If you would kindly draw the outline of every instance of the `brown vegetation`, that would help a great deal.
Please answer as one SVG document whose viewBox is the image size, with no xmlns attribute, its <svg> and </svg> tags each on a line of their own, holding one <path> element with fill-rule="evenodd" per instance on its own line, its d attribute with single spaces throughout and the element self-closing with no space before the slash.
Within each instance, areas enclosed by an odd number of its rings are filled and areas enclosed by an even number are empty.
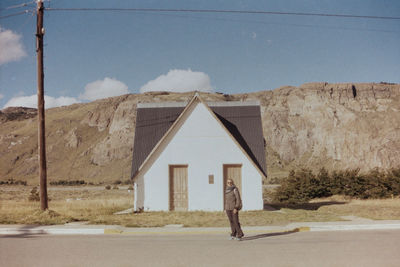
<svg viewBox="0 0 400 267">
<path fill-rule="evenodd" d="M 134 213 L 123 215 L 114 215 L 114 213 L 133 207 L 133 193 L 123 186 L 118 190 L 107 190 L 103 187 L 84 186 L 80 187 L 49 187 L 50 210 L 44 212 L 40 211 L 40 202 L 28 201 L 32 188 L 22 186 L 0 186 L 0 224 L 63 224 L 78 221 L 83 221 L 93 224 L 111 224 L 134 227 L 158 227 L 170 224 L 182 224 L 187 227 L 227 227 L 228 223 L 224 212 L 152 212 Z M 242 224 L 248 226 L 281 225 L 292 222 L 311 221 L 334 221 L 341 220 L 340 216 L 351 215 L 374 219 L 400 219 L 400 198 L 380 200 L 352 200 L 348 198 L 334 196 L 326 199 L 316 199 L 307 204 L 288 207 L 281 207 L 275 206 L 276 211 L 267 211 L 272 208 L 261 211 L 249 211 L 240 213 Z"/>
</svg>

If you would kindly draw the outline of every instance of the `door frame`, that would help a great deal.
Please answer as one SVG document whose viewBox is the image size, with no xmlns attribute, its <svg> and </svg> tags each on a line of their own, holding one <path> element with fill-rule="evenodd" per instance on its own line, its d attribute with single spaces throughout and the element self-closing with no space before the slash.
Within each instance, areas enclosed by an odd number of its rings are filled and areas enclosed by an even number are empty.
<svg viewBox="0 0 400 267">
<path fill-rule="evenodd" d="M 241 183 L 239 189 L 241 191 L 242 191 L 242 187 L 241 189 L 243 183 L 242 178 L 242 169 L 243 165 L 242 163 L 239 163 L 235 164 L 223 164 L 222 168 L 223 170 L 222 178 L 223 186 L 222 184 L 223 202 L 223 208 L 225 211 L 225 193 L 227 177 L 226 172 L 226 168 L 231 167 L 240 167 L 241 173 L 240 172 L 241 178 Z M 236 180 L 235 183 L 237 182 Z"/>
<path fill-rule="evenodd" d="M 188 164 L 169 164 L 168 166 L 169 170 L 168 187 L 168 199 L 169 205 L 168 207 L 169 211 L 174 211 L 172 203 L 173 203 L 173 196 L 172 191 L 173 193 L 173 188 L 171 188 L 171 184 L 173 177 L 173 168 L 179 167 L 184 168 L 186 168 L 186 177 L 187 181 L 186 186 L 187 202 L 187 206 L 189 209 L 188 202 L 189 198 L 188 189 Z"/>
</svg>

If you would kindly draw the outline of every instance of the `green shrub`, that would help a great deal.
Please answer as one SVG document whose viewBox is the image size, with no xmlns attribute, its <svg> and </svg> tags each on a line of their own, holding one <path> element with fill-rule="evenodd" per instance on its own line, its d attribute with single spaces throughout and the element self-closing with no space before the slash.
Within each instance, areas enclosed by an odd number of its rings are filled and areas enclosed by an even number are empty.
<svg viewBox="0 0 400 267">
<path fill-rule="evenodd" d="M 393 195 L 396 196 L 400 195 L 400 168 L 396 169 L 393 169 L 389 170 L 386 176 L 387 178 L 387 183 L 391 190 Z"/>
<path fill-rule="evenodd" d="M 375 169 L 365 174 L 360 174 L 358 169 L 342 171 L 333 171 L 330 175 L 327 170 L 321 169 L 317 175 L 314 175 L 310 169 L 303 169 L 296 171 L 292 170 L 287 178 L 282 181 L 281 185 L 276 191 L 273 197 L 274 201 L 292 204 L 303 203 L 315 198 L 328 197 L 334 195 L 343 195 L 361 199 L 376 198 L 386 198 L 400 195 L 400 168 L 390 170 L 385 172 Z"/>
<path fill-rule="evenodd" d="M 292 170 L 287 178 L 283 180 L 281 186 L 277 190 L 274 199 L 280 202 L 291 203 L 289 204 L 298 203 L 303 203 L 309 201 L 312 197 L 311 198 L 313 188 L 311 187 L 311 183 L 316 183 L 316 179 L 314 174 L 310 170 L 302 169 L 296 172 Z"/>
</svg>

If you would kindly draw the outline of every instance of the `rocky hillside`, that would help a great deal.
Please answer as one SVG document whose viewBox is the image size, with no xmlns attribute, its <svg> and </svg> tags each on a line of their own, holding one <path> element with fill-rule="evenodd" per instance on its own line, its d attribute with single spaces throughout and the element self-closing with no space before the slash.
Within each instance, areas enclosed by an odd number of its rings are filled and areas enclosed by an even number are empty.
<svg viewBox="0 0 400 267">
<path fill-rule="evenodd" d="M 295 87 L 284 87 L 269 91 L 232 95 L 201 93 L 203 100 L 212 101 L 260 100 L 266 144 L 268 173 L 269 178 L 281 177 L 287 174 L 290 169 L 304 167 L 318 169 L 323 166 L 330 169 L 360 168 L 364 171 L 377 167 L 385 169 L 400 166 L 400 85 L 388 84 L 340 84 L 313 83 Z M 95 183 L 129 179 L 131 163 L 135 124 L 136 104 L 140 102 L 188 101 L 194 93 L 181 93 L 153 92 L 137 95 L 127 95 L 95 101 L 90 103 L 50 109 L 46 111 L 46 133 L 49 181 L 56 180 L 83 180 Z M 27 181 L 32 184 L 38 181 L 37 133 L 36 110 L 23 108 L 8 108 L 0 112 L 0 180 L 14 179 Z"/>
</svg>

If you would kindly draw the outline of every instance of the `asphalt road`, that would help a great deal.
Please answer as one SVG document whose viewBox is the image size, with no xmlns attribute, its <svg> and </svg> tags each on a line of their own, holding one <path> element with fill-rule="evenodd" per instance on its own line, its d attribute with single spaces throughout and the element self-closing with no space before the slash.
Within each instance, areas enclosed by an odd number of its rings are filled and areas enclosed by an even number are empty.
<svg viewBox="0 0 400 267">
<path fill-rule="evenodd" d="M 243 241 L 229 241 L 226 236 L 218 234 L 206 235 L 185 235 L 187 234 L 141 236 L 137 235 L 108 235 L 88 236 L 32 235 L 0 236 L 0 266 L 309 266 L 400 266 L 400 230 L 380 230 L 378 231 L 348 231 L 284 233 L 249 236 Z"/>
</svg>

